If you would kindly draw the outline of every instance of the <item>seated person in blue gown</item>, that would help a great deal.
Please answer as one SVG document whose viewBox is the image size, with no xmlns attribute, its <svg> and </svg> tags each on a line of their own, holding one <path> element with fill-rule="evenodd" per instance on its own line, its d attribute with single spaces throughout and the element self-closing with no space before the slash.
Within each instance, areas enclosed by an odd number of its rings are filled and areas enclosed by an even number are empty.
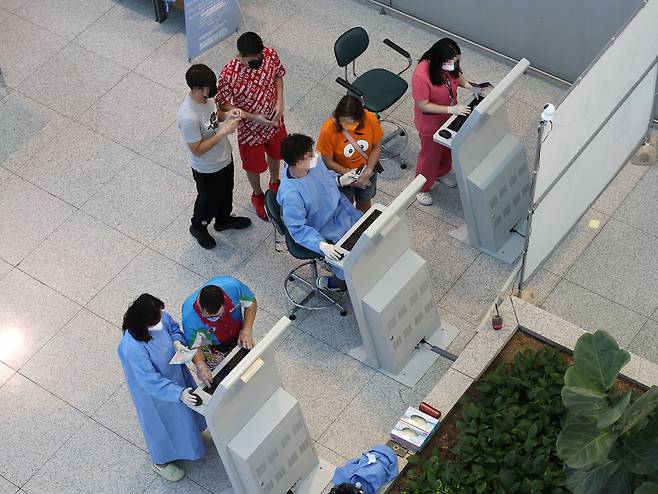
<svg viewBox="0 0 658 494">
<path fill-rule="evenodd" d="M 311 137 L 300 134 L 290 134 L 283 140 L 281 150 L 285 165 L 277 199 L 282 208 L 282 217 L 289 233 L 295 242 L 330 259 L 338 260 L 341 256 L 335 249 L 334 244 L 356 223 L 363 213 L 354 207 L 339 189 L 350 185 L 358 179 L 358 174 L 353 170 L 343 175 L 329 170 L 314 149 L 314 142 Z M 344 291 L 346 287 L 343 273 L 339 268 L 332 267 L 333 276 L 320 276 L 316 282 L 319 288 L 335 291 Z"/>
<path fill-rule="evenodd" d="M 178 481 L 184 477 L 184 471 L 172 462 L 176 460 L 196 460 L 204 457 L 205 449 L 201 434 L 206 427 L 204 417 L 187 407 L 196 405 L 195 397 L 189 394 L 197 385 L 185 364 L 169 364 L 179 345 L 184 345 L 185 341 L 177 323 L 164 309 L 164 303 L 150 294 L 141 294 L 130 306 L 124 316 L 122 327 L 123 333 L 117 350 L 124 372 L 127 385 L 136 409 L 154 471 L 169 481 Z"/>
</svg>

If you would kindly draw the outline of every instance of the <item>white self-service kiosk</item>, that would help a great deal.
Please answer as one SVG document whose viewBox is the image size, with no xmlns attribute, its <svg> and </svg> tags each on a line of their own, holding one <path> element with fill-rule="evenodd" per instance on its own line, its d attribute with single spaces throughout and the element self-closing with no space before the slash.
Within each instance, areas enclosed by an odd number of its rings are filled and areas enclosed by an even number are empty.
<svg viewBox="0 0 658 494">
<path fill-rule="evenodd" d="M 275 361 L 274 350 L 288 328 L 290 320 L 284 316 L 250 352 L 237 346 L 213 372 L 213 382 L 211 388 L 201 385 L 194 392 L 202 399 L 202 404 L 191 408 L 205 417 L 210 432 L 232 486 L 225 494 L 285 494 L 290 491 L 296 494 L 319 494 L 330 482 L 336 467 L 317 456 L 298 401 L 283 388 L 280 374 Z"/>
</svg>

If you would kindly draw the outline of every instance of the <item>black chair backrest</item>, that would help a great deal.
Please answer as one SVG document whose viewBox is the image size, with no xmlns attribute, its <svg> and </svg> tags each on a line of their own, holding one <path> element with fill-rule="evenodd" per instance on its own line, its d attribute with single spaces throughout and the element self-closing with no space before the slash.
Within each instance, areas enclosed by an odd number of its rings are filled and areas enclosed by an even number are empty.
<svg viewBox="0 0 658 494">
<path fill-rule="evenodd" d="M 336 41 L 334 47 L 334 51 L 337 62 L 340 67 L 344 67 L 353 61 L 366 51 L 369 45 L 369 38 L 365 29 L 361 27 L 354 27 L 341 35 Z"/>
<path fill-rule="evenodd" d="M 273 223 L 280 235 L 285 235 L 287 231 L 281 215 L 281 208 L 276 198 L 277 193 L 271 190 L 267 190 L 265 193 L 265 208 L 268 215 L 270 219 Z"/>
</svg>

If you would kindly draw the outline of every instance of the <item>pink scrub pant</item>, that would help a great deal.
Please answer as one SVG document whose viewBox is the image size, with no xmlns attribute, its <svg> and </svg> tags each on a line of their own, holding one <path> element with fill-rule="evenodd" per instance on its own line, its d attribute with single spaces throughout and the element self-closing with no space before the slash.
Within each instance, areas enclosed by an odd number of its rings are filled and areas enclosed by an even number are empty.
<svg viewBox="0 0 658 494">
<path fill-rule="evenodd" d="M 424 136 L 420 134 L 420 150 L 417 158 L 416 175 L 422 174 L 427 180 L 420 192 L 428 192 L 438 177 L 445 175 L 451 170 L 452 163 L 450 149 L 433 141 L 432 135 Z"/>
</svg>

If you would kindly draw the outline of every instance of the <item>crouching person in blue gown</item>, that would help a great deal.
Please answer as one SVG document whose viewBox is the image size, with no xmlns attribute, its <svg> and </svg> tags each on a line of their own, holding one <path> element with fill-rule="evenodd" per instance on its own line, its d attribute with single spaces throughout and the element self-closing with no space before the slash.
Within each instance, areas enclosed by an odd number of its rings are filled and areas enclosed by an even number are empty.
<svg viewBox="0 0 658 494">
<path fill-rule="evenodd" d="M 117 350 L 124 372 L 129 391 L 133 400 L 155 472 L 171 482 L 184 478 L 184 471 L 172 462 L 176 460 L 197 460 L 204 456 L 205 450 L 201 434 L 206 427 L 204 418 L 185 405 L 195 405 L 195 397 L 189 394 L 197 385 L 185 364 L 168 364 L 175 353 L 175 342 L 186 343 L 176 321 L 165 311 L 163 302 L 149 294 L 141 294 L 131 305 L 124 316 L 122 328 L 124 333 Z"/>
<path fill-rule="evenodd" d="M 348 186 L 355 182 L 359 176 L 354 170 L 342 175 L 328 169 L 313 147 L 315 143 L 311 137 L 300 134 L 290 134 L 282 141 L 281 150 L 285 166 L 276 200 L 282 206 L 282 217 L 288 231 L 295 242 L 328 258 L 337 260 L 342 256 L 335 249 L 334 245 L 359 219 L 364 214 L 355 207 L 338 188 Z M 332 266 L 333 277 L 320 276 L 316 283 L 319 288 L 335 291 L 344 291 L 346 287 L 342 270 Z"/>
</svg>

